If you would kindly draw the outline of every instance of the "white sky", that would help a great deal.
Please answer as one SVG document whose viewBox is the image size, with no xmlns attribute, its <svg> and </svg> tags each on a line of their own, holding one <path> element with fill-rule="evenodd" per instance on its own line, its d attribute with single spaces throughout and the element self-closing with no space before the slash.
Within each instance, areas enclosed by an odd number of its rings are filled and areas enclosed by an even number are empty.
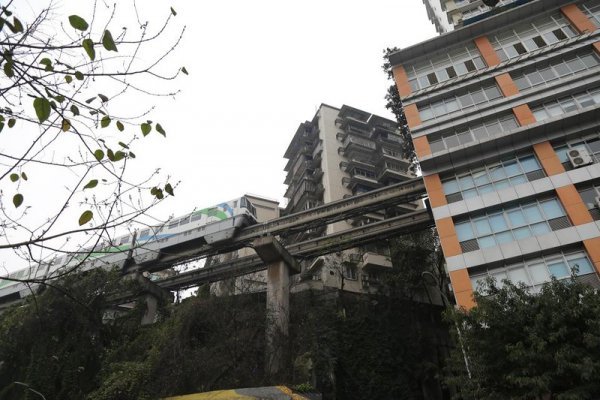
<svg viewBox="0 0 600 400">
<path fill-rule="evenodd" d="M 407 47 L 435 36 L 435 29 L 428 19 L 422 0 L 310 0 L 296 1 L 274 0 L 163 1 L 159 0 L 137 0 L 141 15 L 151 21 L 151 27 L 157 28 L 169 13 L 170 5 L 176 10 L 175 25 L 187 27 L 183 40 L 174 54 L 166 60 L 171 73 L 184 65 L 190 76 L 182 76 L 170 85 L 183 91 L 174 99 L 130 96 L 135 105 L 158 106 L 151 114 L 153 120 L 162 124 L 167 132 L 167 140 L 155 133 L 136 144 L 134 168 L 143 175 L 157 167 L 180 183 L 174 196 L 154 210 L 152 214 L 163 220 L 170 215 L 184 215 L 196 207 L 202 208 L 249 193 L 277 200 L 284 204 L 284 153 L 299 124 L 312 118 L 321 102 L 340 108 L 344 104 L 394 119 L 386 109 L 384 97 L 390 82 L 381 68 L 385 47 Z M 78 13 L 84 16 L 92 1 L 55 0 L 56 14 L 64 24 L 68 15 Z M 48 0 L 18 0 L 14 3 L 23 11 L 46 5 Z M 12 265 L 3 253 L 0 262 L 10 270 Z M 120 27 L 118 18 L 111 26 L 114 36 Z M 152 58 L 152 54 L 140 54 L 142 58 Z M 104 7 L 104 0 L 98 0 L 99 8 Z M 157 54 L 167 49 L 156 48 Z"/>
<path fill-rule="evenodd" d="M 165 156 L 157 157 L 165 171 L 182 181 L 174 198 L 165 205 L 177 215 L 194 206 L 203 207 L 247 193 L 251 193 L 283 201 L 285 161 L 283 155 L 299 124 L 312 118 L 321 102 L 337 107 L 346 104 L 394 119 L 385 108 L 385 92 L 390 83 L 381 68 L 383 49 L 387 47 L 406 47 L 434 36 L 436 31 L 427 18 L 425 7 L 420 0 L 313 0 L 293 1 L 271 0 L 222 0 L 218 1 L 177 2 L 174 7 L 189 29 L 175 58 L 191 72 L 182 93 L 173 103 L 162 105 L 157 112 L 168 128 L 169 136 L 161 148 Z"/>
</svg>

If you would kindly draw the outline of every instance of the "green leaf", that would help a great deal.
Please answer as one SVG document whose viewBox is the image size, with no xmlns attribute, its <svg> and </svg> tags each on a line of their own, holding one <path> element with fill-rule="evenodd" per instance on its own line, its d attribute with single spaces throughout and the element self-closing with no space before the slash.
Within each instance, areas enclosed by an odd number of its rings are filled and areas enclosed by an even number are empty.
<svg viewBox="0 0 600 400">
<path fill-rule="evenodd" d="M 21 174 L 21 178 L 26 181 L 28 180 L 28 176 L 24 173 L 26 172 L 22 172 Z"/>
<path fill-rule="evenodd" d="M 164 198 L 164 194 L 161 188 L 153 187 L 150 192 L 152 193 L 150 194 L 154 196 L 158 199 L 162 199 Z"/>
<path fill-rule="evenodd" d="M 1 133 L 5 125 L 4 122 L 0 122 L 0 131 Z"/>
<path fill-rule="evenodd" d="M 76 105 L 72 104 L 70 108 L 70 109 L 74 116 L 78 116 L 80 114 L 79 111 L 78 107 Z"/>
<path fill-rule="evenodd" d="M 65 98 L 63 95 L 57 95 L 52 97 L 54 98 L 54 99 L 60 103 L 64 102 Z"/>
<path fill-rule="evenodd" d="M 71 83 L 73 79 L 71 75 L 65 75 L 65 78 L 64 76 L 65 81 L 69 84 Z"/>
<path fill-rule="evenodd" d="M 148 123 L 142 123 L 141 125 L 141 129 L 143 136 L 147 136 L 151 131 L 152 130 L 152 126 Z"/>
<path fill-rule="evenodd" d="M 15 182 L 19 180 L 19 175 L 15 173 L 12 173 L 10 176 L 10 180 L 13 182 Z"/>
<path fill-rule="evenodd" d="M 165 190 L 169 195 L 174 196 L 174 194 L 172 186 L 170 183 L 167 183 L 165 186 Z"/>
<path fill-rule="evenodd" d="M 42 97 L 39 97 L 34 99 L 33 105 L 37 116 L 40 123 L 42 123 L 47 120 L 51 112 L 51 107 L 50 103 L 47 99 Z"/>
<path fill-rule="evenodd" d="M 75 74 L 76 79 L 79 80 L 83 80 L 84 78 L 84 76 L 82 72 L 78 71 L 76 71 Z"/>
<path fill-rule="evenodd" d="M 83 189 L 90 189 L 96 187 L 98 183 L 98 180 L 96 179 L 92 179 L 94 180 L 91 180 L 85 185 Z"/>
<path fill-rule="evenodd" d="M 15 123 L 16 125 L 16 120 L 13 118 L 12 118 L 8 120 L 8 127 L 10 128 L 14 127 Z"/>
<path fill-rule="evenodd" d="M 87 38 L 82 41 L 82 45 L 87 54 L 92 61 L 95 60 L 95 53 L 94 44 L 92 40 L 88 38 Z"/>
<path fill-rule="evenodd" d="M 84 212 L 83 212 L 80 217 L 78 222 L 79 222 L 80 227 L 81 226 L 89 222 L 93 217 L 93 212 L 89 210 L 88 210 Z"/>
<path fill-rule="evenodd" d="M 107 149 L 107 156 L 110 161 L 114 162 L 116 161 L 114 152 L 110 149 Z"/>
<path fill-rule="evenodd" d="M 87 30 L 89 26 L 87 22 L 84 19 L 77 15 L 72 15 L 68 17 L 70 24 L 72 27 L 78 30 L 83 31 Z"/>
<path fill-rule="evenodd" d="M 109 126 L 111 121 L 111 118 L 108 116 L 104 116 L 101 120 L 101 122 L 100 123 L 102 128 L 105 128 Z"/>
<path fill-rule="evenodd" d="M 102 40 L 102 43 L 105 49 L 109 51 L 113 51 L 118 52 L 117 48 L 114 42 L 112 35 L 109 30 L 105 30 Z"/>
<path fill-rule="evenodd" d="M 182 67 L 181 70 L 184 74 L 189 75 L 187 69 L 184 67 Z"/>
<path fill-rule="evenodd" d="M 119 150 L 114 155 L 114 161 L 117 162 L 125 158 L 125 153 Z"/>
<path fill-rule="evenodd" d="M 6 76 L 10 78 L 14 76 L 14 71 L 12 66 L 13 66 L 12 62 L 6 62 L 3 67 L 4 72 Z"/>
<path fill-rule="evenodd" d="M 98 96 L 101 100 L 104 103 L 109 101 L 108 97 L 102 94 L 98 94 Z"/>
<path fill-rule="evenodd" d="M 177 14 L 177 13 L 173 8 L 172 6 L 170 9 L 173 16 L 176 16 Z"/>
<path fill-rule="evenodd" d="M 97 160 L 97 161 L 101 161 L 104 157 L 105 154 L 104 153 L 101 149 L 97 149 L 94 153 L 94 155 Z"/>
<path fill-rule="evenodd" d="M 166 133 L 162 127 L 159 123 L 157 123 L 155 128 L 157 132 L 158 132 L 162 135 L 166 137 Z"/>
<path fill-rule="evenodd" d="M 41 64 L 45 66 L 45 71 L 52 71 L 54 70 L 52 64 L 51 60 L 48 58 L 44 58 L 40 61 L 40 65 Z"/>
<path fill-rule="evenodd" d="M 129 155 L 129 157 L 133 159 L 137 158 L 136 157 L 136 155 L 132 152 L 130 150 Z"/>
<path fill-rule="evenodd" d="M 23 203 L 23 195 L 19 194 L 15 194 L 13 197 L 13 203 L 16 209 L 17 208 Z"/>
<path fill-rule="evenodd" d="M 118 142 L 118 144 L 122 147 L 126 149 L 129 149 L 129 146 L 122 142 Z"/>
<path fill-rule="evenodd" d="M 93 98 L 90 98 L 86 100 L 85 101 L 86 104 L 90 104 L 93 100 L 94 102 L 95 97 L 91 97 Z"/>
<path fill-rule="evenodd" d="M 67 119 L 63 119 L 62 121 L 61 128 L 63 132 L 66 132 L 71 128 L 71 124 L 69 120 Z"/>
<path fill-rule="evenodd" d="M 124 130 L 124 126 L 122 122 L 121 121 L 117 121 L 116 124 L 118 130 L 122 132 Z"/>
<path fill-rule="evenodd" d="M 13 33 L 16 33 L 23 32 L 23 26 L 21 22 L 15 17 L 13 19 L 13 24 L 8 24 L 9 27 Z"/>
</svg>

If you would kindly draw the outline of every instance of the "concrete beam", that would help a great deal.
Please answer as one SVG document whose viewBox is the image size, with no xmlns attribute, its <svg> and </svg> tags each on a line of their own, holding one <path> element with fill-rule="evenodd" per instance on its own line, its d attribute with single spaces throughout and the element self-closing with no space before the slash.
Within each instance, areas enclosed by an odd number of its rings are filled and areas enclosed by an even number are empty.
<svg viewBox="0 0 600 400">
<path fill-rule="evenodd" d="M 272 236 L 266 236 L 254 240 L 254 241 L 252 246 L 258 255 L 265 264 L 269 264 L 280 261 L 284 261 L 294 275 L 295 274 L 301 272 L 301 268 L 299 264 L 287 250 Z"/>
</svg>

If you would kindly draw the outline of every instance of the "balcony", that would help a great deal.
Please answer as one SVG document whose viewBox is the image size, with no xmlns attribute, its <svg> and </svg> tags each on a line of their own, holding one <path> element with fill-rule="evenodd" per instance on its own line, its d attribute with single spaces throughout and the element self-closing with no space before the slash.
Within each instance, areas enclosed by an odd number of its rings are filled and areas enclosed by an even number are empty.
<svg viewBox="0 0 600 400">
<path fill-rule="evenodd" d="M 392 268 L 392 263 L 389 257 L 387 256 L 371 252 L 368 252 L 363 255 L 362 260 L 362 266 L 363 270 L 367 271 L 372 270 L 384 270 Z"/>
<path fill-rule="evenodd" d="M 315 181 L 318 181 L 322 178 L 323 174 L 323 170 L 320 168 L 315 168 L 313 172 L 312 176 Z"/>
<path fill-rule="evenodd" d="M 315 152 L 313 152 L 312 166 L 315 168 L 319 167 L 321 163 L 322 157 L 322 148 L 319 144 L 315 150 Z"/>
<path fill-rule="evenodd" d="M 397 169 L 393 168 L 385 167 L 381 171 L 377 178 L 378 181 L 383 181 L 393 179 L 399 182 L 415 178 L 416 176 L 406 171 L 401 171 Z"/>
<path fill-rule="evenodd" d="M 286 198 L 290 199 L 290 205 L 294 207 L 302 202 L 300 201 L 309 200 L 319 200 L 325 190 L 322 184 L 318 184 L 312 181 L 307 179 L 303 179 L 303 181 L 298 185 L 295 188 L 289 187 L 285 194 Z M 307 196 L 304 199 L 303 196 Z"/>
<path fill-rule="evenodd" d="M 402 146 L 403 142 L 403 141 L 402 137 L 396 134 L 387 133 L 387 132 L 385 133 L 380 133 L 378 136 L 379 139 L 384 142 L 384 143 L 398 146 Z"/>
<path fill-rule="evenodd" d="M 346 157 L 351 158 L 355 155 L 360 154 L 370 153 L 375 151 L 377 147 L 376 143 L 370 140 L 354 136 L 348 136 L 342 144 L 342 147 L 338 148 L 338 153 Z"/>
<path fill-rule="evenodd" d="M 344 177 L 342 180 L 342 184 L 347 188 L 353 191 L 358 185 L 363 189 L 373 190 L 378 188 L 382 186 L 377 180 L 361 175 L 354 175 L 351 177 Z"/>
</svg>

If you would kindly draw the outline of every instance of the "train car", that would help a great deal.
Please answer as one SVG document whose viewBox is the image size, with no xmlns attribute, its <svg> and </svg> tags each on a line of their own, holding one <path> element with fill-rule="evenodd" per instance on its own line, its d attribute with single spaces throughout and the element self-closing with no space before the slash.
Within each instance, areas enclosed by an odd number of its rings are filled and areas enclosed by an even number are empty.
<svg viewBox="0 0 600 400">
<path fill-rule="evenodd" d="M 256 223 L 256 210 L 248 198 L 244 196 L 211 207 L 198 210 L 180 217 L 174 218 L 164 225 L 136 229 L 134 233 L 121 236 L 108 243 L 102 243 L 95 247 L 83 249 L 77 252 L 63 254 L 55 257 L 52 261 L 13 272 L 8 277 L 16 279 L 40 279 L 56 277 L 74 268 L 81 271 L 97 268 L 123 268 L 132 257 L 136 264 L 147 263 L 157 259 L 163 249 L 194 240 L 212 244 L 231 239 L 239 229 Z M 0 279 L 0 304 L 24 297 L 37 285 L 29 286 L 20 282 Z"/>
<path fill-rule="evenodd" d="M 239 229 L 256 223 L 256 209 L 246 196 L 221 203 L 215 206 L 198 210 L 179 218 L 174 218 L 167 224 L 156 227 L 150 227 L 140 231 L 136 240 L 136 245 L 133 249 L 132 256 L 137 264 L 147 263 L 158 258 L 160 254 L 160 250 L 193 240 L 212 244 L 227 240 L 233 237 Z"/>
</svg>

